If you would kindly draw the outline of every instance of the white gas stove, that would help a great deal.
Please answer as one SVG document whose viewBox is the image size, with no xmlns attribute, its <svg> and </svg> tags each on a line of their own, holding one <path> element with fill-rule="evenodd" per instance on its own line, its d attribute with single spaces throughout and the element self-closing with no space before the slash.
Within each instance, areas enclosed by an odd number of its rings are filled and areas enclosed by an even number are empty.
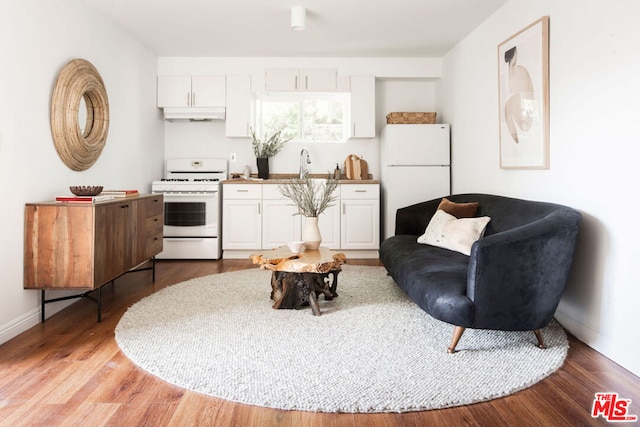
<svg viewBox="0 0 640 427">
<path fill-rule="evenodd" d="M 221 255 L 221 209 L 220 182 L 227 179 L 227 159 L 208 158 L 194 159 L 168 159 L 166 163 L 165 178 L 152 183 L 152 193 L 164 193 L 164 204 L 163 251 L 155 258 L 164 259 L 219 259 Z"/>
<path fill-rule="evenodd" d="M 227 179 L 227 159 L 209 158 L 203 159 L 170 159 L 166 160 L 165 178 L 159 181 L 152 182 L 152 192 L 156 193 L 173 192 L 200 192 L 215 191 L 218 189 L 220 181 Z"/>
</svg>

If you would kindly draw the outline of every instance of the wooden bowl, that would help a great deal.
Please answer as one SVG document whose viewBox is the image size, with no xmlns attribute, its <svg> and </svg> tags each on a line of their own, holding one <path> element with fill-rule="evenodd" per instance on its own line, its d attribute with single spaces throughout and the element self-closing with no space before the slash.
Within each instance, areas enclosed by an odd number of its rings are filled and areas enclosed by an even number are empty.
<svg viewBox="0 0 640 427">
<path fill-rule="evenodd" d="M 70 186 L 70 192 L 77 196 L 95 196 L 101 193 L 103 186 Z"/>
</svg>

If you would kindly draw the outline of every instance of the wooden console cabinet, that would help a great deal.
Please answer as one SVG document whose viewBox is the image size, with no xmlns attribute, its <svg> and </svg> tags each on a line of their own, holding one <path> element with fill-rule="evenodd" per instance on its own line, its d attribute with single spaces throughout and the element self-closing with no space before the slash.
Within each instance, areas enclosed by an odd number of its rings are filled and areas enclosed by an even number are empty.
<svg viewBox="0 0 640 427">
<path fill-rule="evenodd" d="M 163 205 L 163 195 L 153 194 L 95 203 L 62 203 L 58 202 L 28 203 L 25 208 L 24 285 L 24 289 L 42 289 L 42 318 L 44 322 L 44 303 L 76 297 L 88 297 L 98 303 L 98 320 L 100 320 L 99 288 L 150 259 L 162 251 Z M 87 290 L 81 295 L 45 300 L 44 290 Z M 87 295 L 93 290 L 98 290 L 98 300 Z M 155 279 L 155 262 L 153 267 Z"/>
</svg>

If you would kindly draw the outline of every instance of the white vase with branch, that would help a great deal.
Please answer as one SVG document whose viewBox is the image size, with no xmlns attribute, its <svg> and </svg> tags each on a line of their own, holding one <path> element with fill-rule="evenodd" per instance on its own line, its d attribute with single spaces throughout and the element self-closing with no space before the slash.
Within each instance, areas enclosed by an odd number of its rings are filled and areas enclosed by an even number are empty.
<svg viewBox="0 0 640 427">
<path fill-rule="evenodd" d="M 325 181 L 311 179 L 307 173 L 302 179 L 294 179 L 285 184 L 280 184 L 279 188 L 282 195 L 292 200 L 298 209 L 297 214 L 304 215 L 304 222 L 302 232 L 302 240 L 305 241 L 305 248 L 313 250 L 318 248 L 322 240 L 318 224 L 318 217 L 329 207 L 333 206 L 338 194 L 334 194 L 339 182 L 330 173 Z"/>
</svg>

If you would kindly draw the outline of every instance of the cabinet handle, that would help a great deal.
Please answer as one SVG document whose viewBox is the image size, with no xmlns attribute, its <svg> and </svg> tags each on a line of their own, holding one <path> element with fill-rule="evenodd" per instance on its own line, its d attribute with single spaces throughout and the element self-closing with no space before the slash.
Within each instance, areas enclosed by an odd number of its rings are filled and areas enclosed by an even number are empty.
<svg viewBox="0 0 640 427">
<path fill-rule="evenodd" d="M 365 193 L 368 191 L 366 190 L 355 190 L 356 193 Z"/>
<path fill-rule="evenodd" d="M 121 205 L 121 208 L 127 208 L 130 206 L 127 204 L 125 205 Z"/>
<path fill-rule="evenodd" d="M 187 106 L 191 106 L 190 99 L 190 94 L 188 91 L 187 96 Z"/>
<path fill-rule="evenodd" d="M 192 106 L 196 106 L 196 93 L 194 93 L 196 92 L 192 93 Z"/>
<path fill-rule="evenodd" d="M 308 88 L 308 76 L 305 76 L 305 90 L 309 89 Z"/>
<path fill-rule="evenodd" d="M 248 192 L 248 190 L 246 189 L 237 189 L 236 192 Z"/>
<path fill-rule="evenodd" d="M 346 214 L 346 204 L 344 203 L 342 203 L 342 213 L 343 215 Z"/>
<path fill-rule="evenodd" d="M 258 203 L 257 207 L 258 209 L 258 215 L 261 215 L 261 203 Z"/>
<path fill-rule="evenodd" d="M 153 219 L 155 223 L 156 222 L 159 220 L 156 218 Z"/>
</svg>

